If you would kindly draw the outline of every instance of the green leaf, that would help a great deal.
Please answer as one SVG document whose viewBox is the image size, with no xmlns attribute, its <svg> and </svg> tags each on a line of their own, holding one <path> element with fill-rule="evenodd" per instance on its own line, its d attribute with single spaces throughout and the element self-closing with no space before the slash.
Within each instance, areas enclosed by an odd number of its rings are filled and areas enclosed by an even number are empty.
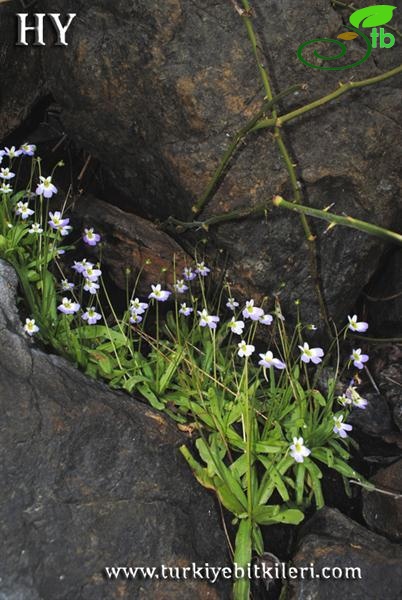
<svg viewBox="0 0 402 600">
<path fill-rule="evenodd" d="M 144 384 L 138 386 L 138 392 L 144 396 L 149 402 L 154 409 L 158 410 L 162 410 L 166 407 L 165 406 L 158 398 L 155 394 L 149 387 L 148 385 Z"/>
<path fill-rule="evenodd" d="M 240 523 L 235 542 L 235 547 L 234 562 L 237 566 L 242 568 L 246 571 L 249 563 L 251 563 L 252 553 L 252 529 L 250 519 L 243 519 Z M 247 576 L 236 580 L 233 591 L 235 600 L 249 600 L 250 590 L 250 581 Z"/>
<path fill-rule="evenodd" d="M 170 356 L 169 359 L 171 361 L 161 377 L 159 383 L 159 393 L 163 394 L 170 383 L 180 363 L 180 360 L 182 355 L 182 351 L 179 351 Z"/>
<path fill-rule="evenodd" d="M 360 9 L 352 13 L 349 19 L 351 25 L 357 28 L 361 27 L 370 28 L 381 26 L 391 21 L 396 6 L 390 5 L 377 5 L 375 6 L 371 6 Z"/>
<path fill-rule="evenodd" d="M 275 523 L 281 523 L 297 525 L 305 518 L 303 512 L 298 509 L 281 509 L 279 505 L 272 505 L 270 506 L 261 506 L 257 507 L 253 514 L 253 517 L 256 522 L 261 525 L 269 525 Z"/>
</svg>

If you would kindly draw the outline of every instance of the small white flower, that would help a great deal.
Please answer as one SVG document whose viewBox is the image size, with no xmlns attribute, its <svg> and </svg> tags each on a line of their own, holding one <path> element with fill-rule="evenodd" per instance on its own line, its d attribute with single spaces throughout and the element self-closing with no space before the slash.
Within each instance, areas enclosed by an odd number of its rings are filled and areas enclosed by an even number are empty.
<svg viewBox="0 0 402 600">
<path fill-rule="evenodd" d="M 284 363 L 278 359 L 273 357 L 273 353 L 270 351 L 268 351 L 264 354 L 259 354 L 259 355 L 261 359 L 258 364 L 265 368 L 275 367 L 277 369 L 282 370 L 286 368 L 286 367 L 285 363 Z"/>
<path fill-rule="evenodd" d="M 40 183 L 37 185 L 36 192 L 37 195 L 42 195 L 46 198 L 50 198 L 55 194 L 56 194 L 58 190 L 57 189 L 52 182 L 52 177 L 50 176 L 46 178 L 42 176 L 40 176 Z"/>
<path fill-rule="evenodd" d="M 85 279 L 84 290 L 88 292 L 93 295 L 97 294 L 98 291 L 100 287 L 98 283 L 97 282 L 90 279 Z"/>
<path fill-rule="evenodd" d="M 129 309 L 131 313 L 135 313 L 139 315 L 143 314 L 148 307 L 149 305 L 146 303 L 140 301 L 139 298 L 135 298 L 135 299 L 130 301 L 130 307 Z"/>
<path fill-rule="evenodd" d="M 187 306 L 186 303 L 181 303 L 179 313 L 185 316 L 186 317 L 190 315 L 193 311 L 193 308 Z"/>
<path fill-rule="evenodd" d="M 354 366 L 359 369 L 363 369 L 364 367 L 364 363 L 365 363 L 369 360 L 369 356 L 365 354 L 362 354 L 362 350 L 360 348 L 358 349 L 354 349 L 351 354 L 350 358 L 353 362 Z"/>
<path fill-rule="evenodd" d="M 185 280 L 187 281 L 191 281 L 195 279 L 196 277 L 196 273 L 194 273 L 190 267 L 185 267 L 183 271 L 183 275 Z"/>
<path fill-rule="evenodd" d="M 324 355 L 324 351 L 320 348 L 310 348 L 308 343 L 304 343 L 304 345 L 298 347 L 301 351 L 301 360 L 306 363 L 313 362 L 314 364 L 318 364 L 322 362 L 322 358 Z"/>
<path fill-rule="evenodd" d="M 350 397 L 349 398 L 347 394 L 343 394 L 337 398 L 338 402 L 343 406 L 351 405 L 352 403 L 352 401 Z"/>
<path fill-rule="evenodd" d="M 88 264 L 84 269 L 82 273 L 83 277 L 88 280 L 95 282 L 97 282 L 99 278 L 102 274 L 102 272 L 100 269 L 96 268 L 92 265 Z"/>
<path fill-rule="evenodd" d="M 93 307 L 88 307 L 86 312 L 82 315 L 82 319 L 86 321 L 90 325 L 96 324 L 102 317 L 101 314 L 97 313 L 95 308 Z"/>
<path fill-rule="evenodd" d="M 12 148 L 5 147 L 5 154 L 11 159 L 18 157 L 22 154 L 22 150 L 17 150 L 15 146 L 10 147 Z"/>
<path fill-rule="evenodd" d="M 23 154 L 27 156 L 33 156 L 36 150 L 36 145 L 32 144 L 30 144 L 26 142 L 20 146 L 20 149 Z"/>
<path fill-rule="evenodd" d="M 203 311 L 197 311 L 198 315 L 200 316 L 200 320 L 199 325 L 202 327 L 208 326 L 211 329 L 216 329 L 217 325 L 217 324 L 220 320 L 219 316 L 213 315 L 209 315 L 206 309 L 201 310 Z"/>
<path fill-rule="evenodd" d="M 15 173 L 11 172 L 9 168 L 1 168 L 0 171 L 0 178 L 4 179 L 5 180 L 9 180 L 15 177 Z"/>
<path fill-rule="evenodd" d="M 69 291 L 75 287 L 74 283 L 69 282 L 67 279 L 65 279 L 61 281 L 61 287 L 63 291 Z"/>
<path fill-rule="evenodd" d="M 34 319 L 31 319 L 27 318 L 24 326 L 24 330 L 30 337 L 39 331 L 39 327 L 36 324 Z"/>
<path fill-rule="evenodd" d="M 17 215 L 21 216 L 22 220 L 26 220 L 29 217 L 35 213 L 32 209 L 29 209 L 28 202 L 25 202 L 19 201 L 16 206 L 15 211 Z"/>
<path fill-rule="evenodd" d="M 235 312 L 236 308 L 240 305 L 239 304 L 234 298 L 228 298 L 228 300 L 226 304 L 226 307 L 230 309 L 231 311 Z"/>
<path fill-rule="evenodd" d="M 184 280 L 178 280 L 173 286 L 176 292 L 181 294 L 186 292 L 189 288 L 188 287 L 184 282 Z"/>
<path fill-rule="evenodd" d="M 58 310 L 63 313 L 66 314 L 74 314 L 79 311 L 81 305 L 75 302 L 74 302 L 66 297 L 63 297 L 61 305 L 58 306 Z"/>
<path fill-rule="evenodd" d="M 207 276 L 210 271 L 210 269 L 206 266 L 204 262 L 203 261 L 201 262 L 196 264 L 196 267 L 195 272 L 200 275 L 204 277 Z"/>
<path fill-rule="evenodd" d="M 263 309 L 254 306 L 254 300 L 250 300 L 246 302 L 246 306 L 243 311 L 242 313 L 244 318 L 247 319 L 249 318 L 254 321 L 258 321 L 262 316 L 263 318 L 264 313 Z"/>
<path fill-rule="evenodd" d="M 29 231 L 29 233 L 34 234 L 39 234 L 43 233 L 43 229 L 39 223 L 33 223 L 30 228 Z"/>
<path fill-rule="evenodd" d="M 242 321 L 236 321 L 234 316 L 228 324 L 228 326 L 234 334 L 238 335 L 242 335 L 245 325 L 246 324 Z"/>
<path fill-rule="evenodd" d="M 293 443 L 290 447 L 290 452 L 289 454 L 293 457 L 296 462 L 300 463 L 304 462 L 304 458 L 308 457 L 312 453 L 304 444 L 304 440 L 301 436 L 300 438 L 294 437 L 293 439 Z"/>
<path fill-rule="evenodd" d="M 151 285 L 152 291 L 147 298 L 151 299 L 155 299 L 157 301 L 163 302 L 167 300 L 171 294 L 171 292 L 169 291 L 163 290 L 162 291 L 160 284 L 155 285 Z"/>
<path fill-rule="evenodd" d="M 259 322 L 263 325 L 271 325 L 273 321 L 273 319 L 272 315 L 268 314 L 264 314 L 262 315 L 264 316 L 260 317 Z"/>
<path fill-rule="evenodd" d="M 143 319 L 141 315 L 142 314 L 140 314 L 136 312 L 132 312 L 129 320 L 131 324 L 139 324 L 142 320 Z"/>
<path fill-rule="evenodd" d="M 355 386 L 351 385 L 347 388 L 345 396 L 349 398 L 349 404 L 350 402 L 353 406 L 365 410 L 368 404 L 368 401 L 360 396 Z"/>
<path fill-rule="evenodd" d="M 243 339 L 238 345 L 238 351 L 237 353 L 239 357 L 247 357 L 251 356 L 254 352 L 255 350 L 255 346 L 250 344 L 247 344 Z"/>
<path fill-rule="evenodd" d="M 348 319 L 349 323 L 348 327 L 351 331 L 358 332 L 363 332 L 367 331 L 368 327 L 368 323 L 362 321 L 358 322 L 357 318 L 358 319 L 357 315 L 353 315 L 352 317 L 348 315 Z"/>
<path fill-rule="evenodd" d="M 12 192 L 12 188 L 11 188 L 10 184 L 6 184 L 4 181 L 0 187 L 0 193 L 7 194 L 11 193 Z"/>
<path fill-rule="evenodd" d="M 352 426 L 346 423 L 343 423 L 344 415 L 342 414 L 337 414 L 339 415 L 334 415 L 333 420 L 334 418 L 334 425 L 333 432 L 337 434 L 342 438 L 346 438 L 348 434 L 347 433 L 347 432 L 353 430 Z"/>
</svg>

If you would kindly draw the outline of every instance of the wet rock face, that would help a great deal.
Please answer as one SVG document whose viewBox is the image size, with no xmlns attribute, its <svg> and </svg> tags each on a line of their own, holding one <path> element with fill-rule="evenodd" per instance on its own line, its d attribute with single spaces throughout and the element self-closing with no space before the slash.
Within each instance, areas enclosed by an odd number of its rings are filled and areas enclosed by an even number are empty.
<svg viewBox="0 0 402 600">
<path fill-rule="evenodd" d="M 70 47 L 46 50 L 44 62 L 48 88 L 62 107 L 62 122 L 69 135 L 101 161 L 115 184 L 130 199 L 132 212 L 162 220 L 171 215 L 188 218 L 195 200 L 205 188 L 232 136 L 258 109 L 263 95 L 243 23 L 230 2 L 169 0 L 153 0 L 146 3 L 135 0 L 81 2 L 72 0 L 67 7 L 79 15 L 70 30 Z M 284 126 L 284 136 L 291 150 L 308 204 L 322 207 L 335 202 L 335 210 L 397 229 L 402 183 L 400 172 L 401 155 L 400 136 L 402 75 L 375 87 L 357 91 Z M 209 254 L 214 258 L 220 248 L 225 261 L 228 256 L 229 275 L 246 295 L 270 294 L 286 283 L 282 295 L 286 305 L 297 298 L 302 298 L 307 319 L 317 319 L 317 307 L 307 248 L 298 216 L 277 210 L 261 217 L 211 228 Z M 321 36 L 336 36 L 343 28 L 342 15 L 329 7 L 327 0 L 304 3 L 268 1 L 254 3 L 254 21 L 259 33 L 276 92 L 296 83 L 307 83 L 307 91 L 286 98 L 279 109 L 282 114 L 337 88 L 339 80 L 346 81 L 352 72 L 318 72 L 303 65 L 295 54 L 301 42 Z M 314 223 L 319 253 L 318 265 L 330 314 L 342 319 L 376 268 L 383 247 L 377 240 L 350 230 L 335 229 L 325 234 L 323 225 Z M 290 192 L 286 172 L 270 131 L 252 135 L 237 154 L 203 216 L 256 205 L 278 193 L 289 197 Z M 377 75 L 398 63 L 397 52 L 380 50 L 352 74 L 354 79 Z M 64 0 L 40 1 L 41 8 L 65 12 Z M 349 44 L 352 60 L 361 55 L 357 41 Z M 395 27 L 399 17 L 395 11 Z"/>
<path fill-rule="evenodd" d="M 22 11 L 21 3 L 16 0 L 11 1 L 0 5 L 0 79 L 1 83 L 0 102 L 1 117 L 0 122 L 0 139 L 3 139 L 19 126 L 28 115 L 37 100 L 44 95 L 42 74 L 40 62 L 40 48 L 22 48 L 15 45 L 17 28 L 15 14 Z"/>
<path fill-rule="evenodd" d="M 159 229 L 150 221 L 133 214 L 127 213 L 107 203 L 86 195 L 77 202 L 74 215 L 81 227 L 90 226 L 95 228 L 101 234 L 104 245 L 102 255 L 102 264 L 107 275 L 119 289 L 126 290 L 127 284 L 129 290 L 133 289 L 141 270 L 141 276 L 137 283 L 136 294 L 148 295 L 152 284 L 159 283 L 172 286 L 174 282 L 174 270 L 180 280 L 183 268 L 192 263 L 192 258 L 168 235 Z M 92 252 L 96 261 L 99 255 L 98 248 Z"/>
<path fill-rule="evenodd" d="M 369 531 L 343 515 L 336 509 L 324 508 L 314 515 L 301 530 L 299 546 L 291 564 L 297 567 L 310 567 L 312 562 L 317 575 L 324 567 L 345 569 L 350 568 L 360 568 L 361 578 L 352 578 L 350 573 L 349 577 L 324 579 L 323 577 L 308 578 L 289 581 L 286 600 L 314 600 L 318 599 L 335 600 L 345 597 L 355 600 L 377 600 L 382 597 L 391 600 L 399 600 L 401 592 L 402 562 L 402 551 L 400 545 L 389 542 L 386 538 Z"/>
<path fill-rule="evenodd" d="M 402 460 L 399 460 L 388 467 L 380 470 L 371 480 L 377 487 L 389 493 L 388 495 L 377 492 L 364 492 L 363 497 L 363 515 L 365 520 L 369 527 L 393 540 L 398 541 L 402 540 Z"/>
<path fill-rule="evenodd" d="M 175 428 L 160 415 L 132 398 L 110 390 L 100 383 L 88 379 L 63 359 L 40 352 L 21 333 L 21 324 L 15 306 L 15 277 L 12 270 L 0 262 L 0 460 L 2 467 L 0 471 L 0 597 L 9 600 L 69 600 L 74 598 L 93 600 L 130 597 L 175 599 L 202 598 L 218 599 L 228 597 L 228 591 L 218 586 L 211 587 L 204 582 L 161 582 L 142 579 L 107 581 L 102 573 L 106 566 L 158 566 L 162 564 L 182 566 L 192 563 L 227 565 L 226 546 L 212 498 L 199 486 L 179 454 L 178 445 L 184 441 Z"/>
</svg>

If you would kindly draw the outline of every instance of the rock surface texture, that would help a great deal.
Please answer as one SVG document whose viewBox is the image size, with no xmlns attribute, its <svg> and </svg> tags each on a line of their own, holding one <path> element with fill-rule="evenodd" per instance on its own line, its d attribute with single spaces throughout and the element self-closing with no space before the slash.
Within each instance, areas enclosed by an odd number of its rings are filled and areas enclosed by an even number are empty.
<svg viewBox="0 0 402 600">
<path fill-rule="evenodd" d="M 95 0 L 88 2 L 69 0 L 68 10 L 78 14 L 68 33 L 69 47 L 22 48 L 34 63 L 29 72 L 39 70 L 46 87 L 37 86 L 37 93 L 50 94 L 61 107 L 61 125 L 72 140 L 99 160 L 105 173 L 133 212 L 153 220 L 165 220 L 169 215 L 188 220 L 195 200 L 202 194 L 234 134 L 259 110 L 264 94 L 241 16 L 230 2 L 183 0 Z M 322 208 L 335 202 L 334 210 L 398 229 L 401 225 L 401 102 L 402 74 L 377 86 L 353 91 L 334 102 L 286 123 L 282 129 L 307 203 Z M 299 217 L 275 208 L 266 215 L 212 227 L 208 234 L 210 260 L 219 256 L 244 296 L 272 294 L 285 282 L 281 297 L 286 308 L 295 298 L 302 298 L 306 318 L 315 321 L 318 310 L 314 284 L 318 271 L 330 315 L 342 319 L 378 266 L 383 247 L 378 240 L 340 227 L 327 233 L 321 224 L 312 223 L 317 236 L 318 270 L 313 270 Z M 396 49 L 376 49 L 369 60 L 356 69 L 344 72 L 322 72 L 302 65 L 295 51 L 303 41 L 320 37 L 336 37 L 348 22 L 348 13 L 336 11 L 327 0 L 315 0 L 305 3 L 288 0 L 254 0 L 252 16 L 276 94 L 294 84 L 306 84 L 305 88 L 283 99 L 278 110 L 282 115 L 337 89 L 339 82 L 379 75 L 400 61 Z M 270 130 L 253 134 L 241 146 L 200 218 L 255 206 L 279 194 L 290 197 L 288 177 Z M 8 95 L 31 105 L 31 75 L 24 76 L 11 62 L 8 70 L 10 81 L 1 104 L 2 115 L 9 107 Z M 67 8 L 64 0 L 37 0 L 34 10 L 65 13 Z M 363 55 L 363 49 L 356 40 L 348 44 L 352 62 Z M 392 25 L 401 28 L 401 15 L 396 10 Z"/>
<path fill-rule="evenodd" d="M 245 28 L 231 2 L 180 0 L 151 0 L 146 3 L 134 0 L 95 0 L 89 4 L 72 0 L 68 8 L 80 15 L 71 30 L 69 48 L 45 51 L 44 62 L 48 89 L 62 108 L 62 122 L 69 135 L 104 164 L 115 187 L 129 197 L 132 211 L 152 219 L 189 218 L 194 201 L 201 195 L 233 135 L 258 111 L 264 95 Z M 287 123 L 283 128 L 308 204 L 323 208 L 334 202 L 334 210 L 398 229 L 400 225 L 402 180 L 400 169 L 402 150 L 399 143 L 402 115 L 400 99 L 402 79 L 402 74 L 375 87 L 354 91 L 332 103 Z M 209 253 L 214 259 L 219 249 L 231 276 L 245 295 L 274 293 L 283 281 L 287 285 L 281 293 L 285 303 L 302 297 L 306 313 L 313 319 L 318 313 L 309 256 L 299 217 L 276 209 L 263 216 L 211 227 Z M 306 2 L 253 0 L 253 19 L 277 94 L 293 84 L 307 84 L 307 89 L 287 97 L 280 106 L 281 115 L 338 88 L 338 82 L 378 75 L 399 62 L 397 51 L 378 49 L 368 61 L 352 72 L 320 72 L 302 65 L 295 54 L 301 42 L 318 37 L 337 37 L 347 22 L 347 14 L 335 11 L 327 0 Z M 200 218 L 262 203 L 276 194 L 290 196 L 287 174 L 270 130 L 251 135 L 242 146 Z M 378 240 L 340 227 L 324 235 L 324 227 L 314 222 L 319 255 L 318 266 L 329 311 L 334 317 L 343 317 L 377 267 L 382 248 Z M 64 0 L 37 3 L 54 11 L 65 10 Z M 349 44 L 352 59 L 362 56 L 362 48 L 356 42 Z M 394 27 L 402 16 L 395 11 Z"/>
<path fill-rule="evenodd" d="M 199 581 L 163 581 L 144 579 L 107 581 L 103 573 L 106 566 L 184 566 L 191 563 L 221 565 L 227 564 L 226 545 L 212 499 L 196 482 L 176 448 L 182 439 L 174 427 L 161 416 L 137 401 L 88 379 L 63 359 L 42 353 L 21 333 L 22 327 L 16 308 L 16 280 L 12 270 L 0 261 L 0 547 L 0 599 L 6 600 L 94 600 L 130 598 L 181 599 L 228 598 L 227 590 Z"/>
<path fill-rule="evenodd" d="M 395 496 L 374 492 L 364 492 L 363 497 L 363 515 L 365 520 L 369 527 L 382 534 L 397 541 L 402 541 L 402 459 L 385 468 L 380 470 L 376 474 L 371 480 L 376 486 Z"/>
<path fill-rule="evenodd" d="M 361 569 L 361 578 L 340 578 L 332 577 L 328 579 L 319 578 L 294 580 L 290 582 L 286 600 L 337 600 L 341 598 L 375 600 L 382 598 L 389 600 L 398 600 L 402 594 L 402 550 L 400 545 L 392 543 L 383 537 L 369 531 L 343 515 L 336 509 L 323 508 L 302 528 L 298 550 L 292 562 L 295 567 L 309 567 L 312 562 L 316 573 L 320 574 L 324 567 L 345 569 L 352 567 Z"/>
</svg>

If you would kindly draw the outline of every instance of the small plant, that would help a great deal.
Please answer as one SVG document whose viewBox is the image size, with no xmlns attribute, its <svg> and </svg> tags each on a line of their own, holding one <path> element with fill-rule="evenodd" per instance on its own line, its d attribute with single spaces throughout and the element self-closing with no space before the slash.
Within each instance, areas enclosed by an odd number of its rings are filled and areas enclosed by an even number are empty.
<svg viewBox="0 0 402 600">
<path fill-rule="evenodd" d="M 36 336 L 81 367 L 88 375 L 106 380 L 111 387 L 142 395 L 155 409 L 163 411 L 176 421 L 179 427 L 196 435 L 195 448 L 182 447 L 181 451 L 201 485 L 214 491 L 238 528 L 232 557 L 239 567 L 246 568 L 254 555 L 264 551 L 261 527 L 276 523 L 299 524 L 304 516 L 303 511 L 313 503 L 318 507 L 325 505 L 322 489 L 323 468 L 333 469 L 346 478 L 362 479 L 349 464 L 352 427 L 347 421 L 350 410 L 365 408 L 367 403 L 357 392 L 359 380 L 355 373 L 343 395 L 337 391 L 342 374 L 348 367 L 363 370 L 368 359 L 360 348 L 351 348 L 341 370 L 342 349 L 350 330 L 355 334 L 364 333 L 369 325 L 352 315 L 343 329 L 334 336 L 327 350 L 313 346 L 315 326 L 302 324 L 296 302 L 297 321 L 295 327 L 288 327 L 278 299 L 257 301 L 252 298 L 242 305 L 233 298 L 228 282 L 211 300 L 206 283 L 211 276 L 209 267 L 199 259 L 178 274 L 173 260 L 171 290 L 156 281 L 146 298 L 140 298 L 138 293 L 139 272 L 136 286 L 127 292 L 127 305 L 123 315 L 117 315 L 103 280 L 101 263 L 82 259 L 65 268 L 67 252 L 75 246 L 65 241 L 73 235 L 66 201 L 59 210 L 51 208 L 58 191 L 53 182 L 54 171 L 45 178 L 33 145 L 25 144 L 19 149 L 13 148 L 0 151 L 1 170 L 0 256 L 15 266 L 24 293 L 28 315 L 23 328 L 27 336 Z M 21 191 L 13 191 L 12 182 L 16 180 L 15 165 L 24 156 L 30 156 L 32 161 L 29 180 Z M 101 235 L 88 224 L 81 237 L 81 242 L 95 250 L 102 246 Z M 235 582 L 234 595 L 237 600 L 249 598 L 250 582 L 244 577 Z"/>
</svg>

